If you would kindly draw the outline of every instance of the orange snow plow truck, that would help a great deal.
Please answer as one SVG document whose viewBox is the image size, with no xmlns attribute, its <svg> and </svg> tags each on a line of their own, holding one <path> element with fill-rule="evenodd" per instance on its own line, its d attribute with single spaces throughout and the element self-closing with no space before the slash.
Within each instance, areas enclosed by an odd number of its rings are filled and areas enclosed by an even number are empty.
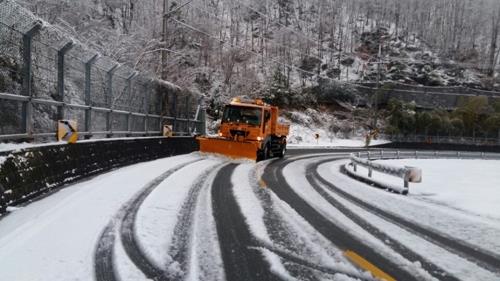
<svg viewBox="0 0 500 281">
<path fill-rule="evenodd" d="M 278 120 L 278 107 L 269 105 L 259 99 L 253 100 L 244 100 L 240 98 L 234 98 L 231 103 L 225 106 L 218 135 L 218 137 L 198 137 L 201 152 L 216 153 L 228 156 L 234 158 L 246 158 L 258 161 L 274 157 L 282 157 L 285 155 L 287 142 L 286 138 L 289 131 L 289 125 L 285 124 L 280 124 Z"/>
</svg>

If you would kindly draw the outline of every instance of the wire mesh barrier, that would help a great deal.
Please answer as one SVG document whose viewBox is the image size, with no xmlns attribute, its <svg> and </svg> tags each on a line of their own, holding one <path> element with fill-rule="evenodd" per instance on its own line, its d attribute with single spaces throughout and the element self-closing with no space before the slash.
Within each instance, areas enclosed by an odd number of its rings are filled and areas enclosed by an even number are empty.
<svg viewBox="0 0 500 281">
<path fill-rule="evenodd" d="M 204 115 L 200 98 L 185 90 L 169 82 L 152 78 L 145 74 L 118 63 L 112 59 L 98 54 L 57 28 L 41 20 L 11 0 L 0 0 L 0 140 L 31 139 L 50 139 L 56 135 L 57 120 L 77 120 L 80 137 L 89 138 L 144 136 L 161 135 L 163 125 L 171 125 L 175 135 L 187 135 L 205 132 Z"/>
</svg>

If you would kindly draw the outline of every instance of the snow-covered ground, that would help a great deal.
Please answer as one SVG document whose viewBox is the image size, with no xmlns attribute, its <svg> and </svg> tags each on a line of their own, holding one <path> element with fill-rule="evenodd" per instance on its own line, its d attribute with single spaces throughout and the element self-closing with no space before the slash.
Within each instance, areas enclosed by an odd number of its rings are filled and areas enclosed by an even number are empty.
<svg viewBox="0 0 500 281">
<path fill-rule="evenodd" d="M 317 159 L 304 159 L 292 163 L 283 169 L 283 174 L 292 189 L 325 217 L 347 231 L 351 235 L 363 241 L 372 248 L 376 248 L 378 252 L 382 254 L 386 257 L 391 260 L 401 268 L 404 268 L 416 276 L 421 280 L 433 280 L 431 276 L 418 264 L 414 264 L 404 258 L 385 244 L 384 241 L 380 241 L 366 230 L 352 221 L 343 213 L 334 207 L 324 198 L 320 194 L 314 190 L 305 177 L 306 171 L 306 166 L 310 163 L 317 161 Z"/>
<path fill-rule="evenodd" d="M 223 192 L 231 192 L 242 216 L 240 221 L 245 221 L 253 242 L 272 272 L 286 280 L 301 280 L 291 268 L 297 266 L 290 257 L 298 258 L 304 272 L 311 272 L 319 280 L 356 280 L 356 276 L 364 278 L 370 276 L 346 260 L 344 248 L 322 232 L 301 210 L 264 181 L 270 174 L 262 174 L 274 161 L 263 161 L 256 164 L 249 161 L 238 161 L 197 153 L 157 160 L 118 169 L 69 186 L 46 197 L 13 211 L 0 220 L 0 280 L 95 280 L 98 245 L 109 246 L 113 250 L 112 269 L 118 280 L 149 280 L 127 249 L 131 245 L 136 245 L 149 263 L 178 279 L 193 280 L 225 280 L 227 265 L 221 249 L 232 243 L 225 243 L 215 223 L 226 222 L 224 227 L 232 227 L 223 217 L 214 215 L 214 209 L 229 203 L 216 195 L 212 198 L 212 188 L 216 187 Z M 500 161 L 454 160 L 457 164 L 400 161 L 436 161 L 432 160 L 391 160 L 392 165 L 410 165 L 424 167 L 424 184 L 428 178 L 444 175 L 450 177 L 457 173 L 465 174 L 469 170 L 480 178 L 473 179 L 482 187 L 473 188 L 484 197 L 454 199 L 455 186 L 464 182 L 466 176 L 462 175 L 440 192 L 432 193 L 432 187 L 445 183 L 435 180 L 428 188 L 412 184 L 409 196 L 396 195 L 367 185 L 342 174 L 338 169 L 349 161 L 341 160 L 320 164 L 317 171 L 319 175 L 339 188 L 374 206 L 402 217 L 410 221 L 481 249 L 495 253 L 500 252 L 500 218 L 492 213 L 498 212 L 498 205 L 494 206 L 494 199 L 499 197 L 496 188 L 500 183 L 497 179 L 488 180 Z M 299 155 L 286 158 L 290 161 L 282 171 L 287 183 L 295 193 L 322 216 L 357 241 L 381 254 L 398 267 L 412 274 L 419 280 L 434 280 L 434 273 L 426 269 L 426 263 L 431 263 L 462 280 L 498 280 L 498 272 L 492 272 L 444 247 L 350 201 L 318 182 L 316 186 L 308 180 L 307 166 L 334 156 L 347 157 L 345 153 L 322 155 Z M 218 178 L 227 163 L 236 165 L 227 184 L 212 185 Z M 394 247 L 393 242 L 400 243 L 423 258 L 422 262 L 408 259 L 405 252 Z M 467 209 L 469 203 L 489 200 L 483 211 Z M 372 227 L 353 218 L 346 208 L 368 222 Z M 109 224 L 115 240 L 103 237 Z M 372 229 L 378 229 L 393 241 L 380 238 Z M 344 205 L 344 209 L 328 200 L 326 194 Z M 459 190 L 467 197 L 475 196 L 464 187 Z M 126 233 L 133 233 L 135 241 L 127 241 Z M 443 167 L 451 167 L 453 172 L 444 172 Z M 312 270 L 307 263 L 323 270 Z M 425 173 L 431 168 L 436 174 Z M 325 273 L 326 268 L 336 274 Z M 188 255 L 178 255 L 179 250 Z"/>
<path fill-rule="evenodd" d="M 365 147 L 365 139 L 361 137 L 354 137 L 347 139 L 337 137 L 327 129 L 323 127 L 307 126 L 295 123 L 291 124 L 287 147 L 294 148 L 298 147 L 302 148 L 313 147 Z M 370 142 L 370 146 L 388 143 L 390 141 L 380 140 L 373 140 Z M 315 138 L 317 133 L 320 138 Z"/>
<path fill-rule="evenodd" d="M 362 147 L 366 146 L 364 136 L 367 131 L 353 126 L 352 122 L 339 120 L 335 116 L 330 113 L 322 112 L 313 109 L 309 109 L 304 112 L 292 111 L 287 113 L 291 120 L 284 118 L 280 118 L 285 122 L 290 123 L 290 131 L 287 139 L 288 143 L 288 147 Z M 388 143 L 386 140 L 371 140 L 370 146 Z M 317 134 L 319 137 L 315 138 Z"/>
<path fill-rule="evenodd" d="M 24 142 L 20 143 L 14 143 L 8 142 L 0 143 L 0 152 L 11 151 L 15 151 L 30 148 L 47 146 L 60 145 L 65 145 L 68 143 L 64 141 L 53 141 L 55 142 L 31 143 Z M 78 143 L 80 143 L 106 141 L 127 140 L 142 139 L 157 138 L 157 136 L 151 137 L 131 137 L 109 138 L 97 138 L 85 140 L 78 140 Z"/>
<path fill-rule="evenodd" d="M 19 150 L 27 148 L 44 146 L 53 145 L 57 145 L 66 144 L 66 142 L 61 142 L 41 143 L 28 143 L 25 142 L 21 143 L 0 143 L 0 152 L 11 151 Z"/>
<path fill-rule="evenodd" d="M 449 236 L 469 243 L 496 253 L 500 252 L 500 240 L 497 239 L 500 235 L 500 222 L 496 219 L 484 216 L 480 216 L 441 204 L 432 203 L 427 200 L 423 200 L 421 195 L 412 195 L 414 189 L 417 189 L 416 184 L 410 184 L 410 192 L 408 196 L 404 196 L 387 192 L 387 191 L 375 188 L 351 178 L 340 172 L 340 167 L 349 162 L 348 159 L 334 162 L 323 164 L 318 167 L 319 174 L 327 180 L 333 183 L 339 188 L 377 207 L 391 212 L 430 229 L 435 229 Z M 463 166 L 466 170 L 462 171 L 456 171 L 455 174 L 466 173 L 468 167 Z M 424 181 L 426 181 L 425 170 L 424 171 Z"/>
<path fill-rule="evenodd" d="M 402 217 L 426 228 L 433 229 L 450 237 L 475 245 L 479 248 L 492 253 L 498 253 L 500 245 L 497 238 L 500 233 L 500 221 L 488 217 L 479 216 L 440 204 L 423 200 L 421 195 L 412 195 L 410 186 L 410 196 L 404 196 L 391 193 L 372 187 L 348 177 L 340 172 L 340 167 L 349 161 L 341 160 L 320 165 L 317 170 L 321 176 L 339 188 L 355 196 L 368 203 Z M 498 274 L 492 273 L 465 259 L 407 230 L 389 222 L 373 213 L 363 209 L 326 188 L 325 189 L 328 194 L 393 238 L 461 280 L 498 280 Z M 285 172 L 290 179 L 289 184 L 296 183 L 296 190 L 305 198 L 309 197 L 312 205 L 319 209 L 326 210 L 327 206 L 319 196 L 314 192 L 299 174 L 304 173 L 298 162 L 295 167 L 291 165 Z M 348 219 L 339 214 L 334 216 L 334 218 L 354 230 L 353 235 L 357 235 L 371 241 L 370 234 L 355 230 Z M 465 172 L 469 166 L 461 166 L 462 171 L 456 170 L 455 173 Z M 397 184 L 402 184 L 397 178 Z M 374 243 L 374 247 L 381 246 Z M 385 245 L 379 249 L 383 249 L 388 245 Z M 387 253 L 392 252 L 386 248 Z"/>
<path fill-rule="evenodd" d="M 0 280 L 32 281 L 43 280 L 93 280 L 94 273 L 93 262 L 94 248 L 102 231 L 118 210 L 132 197 L 143 189 L 145 184 L 153 179 L 166 170 L 180 164 L 189 162 L 201 158 L 196 153 L 182 156 L 162 159 L 134 165 L 119 169 L 67 187 L 41 200 L 35 202 L 10 214 L 2 219 L 0 225 Z"/>
<path fill-rule="evenodd" d="M 411 166 L 421 168 L 423 173 L 423 183 L 410 183 L 410 196 L 415 198 L 456 209 L 496 219 L 500 221 L 500 177 L 497 176 L 500 169 L 500 161 L 494 160 L 471 160 L 449 159 L 402 159 L 398 160 L 381 160 L 376 162 L 384 163 L 395 166 Z M 403 185 L 402 179 L 387 175 L 382 173 L 374 172 L 373 177 L 374 179 L 394 185 Z M 367 175 L 367 169 L 358 166 L 358 173 Z"/>
</svg>

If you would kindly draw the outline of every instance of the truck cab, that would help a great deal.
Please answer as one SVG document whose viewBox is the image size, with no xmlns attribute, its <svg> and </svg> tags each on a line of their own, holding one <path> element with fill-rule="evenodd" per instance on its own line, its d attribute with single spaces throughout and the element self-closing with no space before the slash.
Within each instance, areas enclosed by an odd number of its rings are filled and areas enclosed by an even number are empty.
<svg viewBox="0 0 500 281">
<path fill-rule="evenodd" d="M 259 154 L 258 159 L 266 159 L 275 156 L 283 157 L 286 150 L 286 137 L 288 133 L 288 125 L 279 124 L 278 119 L 279 112 L 277 107 L 264 103 L 261 99 L 251 100 L 243 100 L 239 98 L 234 98 L 225 108 L 222 116 L 221 125 L 218 136 L 236 141 L 246 141 L 257 142 L 259 147 Z"/>
<path fill-rule="evenodd" d="M 286 151 L 286 137 L 289 130 L 289 126 L 278 122 L 278 108 L 265 103 L 261 99 L 251 100 L 246 100 L 239 98 L 234 98 L 229 104 L 225 106 L 217 139 L 211 138 L 200 138 L 201 151 L 214 152 L 232 156 L 242 156 L 246 158 L 253 158 L 257 160 L 261 160 L 276 156 L 283 157 Z"/>
</svg>

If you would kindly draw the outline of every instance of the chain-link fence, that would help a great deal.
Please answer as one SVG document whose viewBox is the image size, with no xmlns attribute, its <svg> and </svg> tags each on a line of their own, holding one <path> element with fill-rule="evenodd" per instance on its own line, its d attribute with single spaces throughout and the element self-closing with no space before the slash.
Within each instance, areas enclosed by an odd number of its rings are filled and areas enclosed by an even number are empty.
<svg viewBox="0 0 500 281">
<path fill-rule="evenodd" d="M 11 0 L 0 0 L 0 140 L 31 139 L 49 139 L 55 136 L 57 120 L 77 120 L 80 137 L 88 138 L 160 135 L 163 125 L 171 125 L 175 134 L 182 135 L 205 132 L 204 115 L 199 97 L 168 82 L 149 77 L 117 62 L 107 57 L 101 56 L 54 26 L 42 21 L 31 13 Z"/>
</svg>

